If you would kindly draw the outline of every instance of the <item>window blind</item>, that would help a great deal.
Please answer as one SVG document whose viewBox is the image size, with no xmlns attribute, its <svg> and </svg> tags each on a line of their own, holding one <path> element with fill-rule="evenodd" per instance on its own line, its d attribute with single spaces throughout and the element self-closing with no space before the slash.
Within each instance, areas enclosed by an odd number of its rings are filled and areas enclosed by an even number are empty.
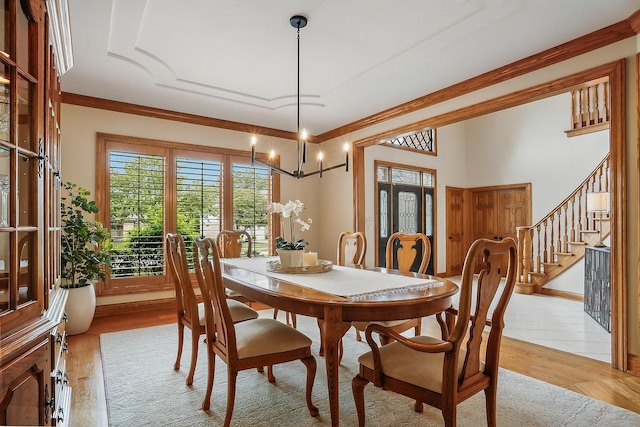
<svg viewBox="0 0 640 427">
<path fill-rule="evenodd" d="M 189 268 L 193 270 L 193 242 L 196 236 L 216 237 L 221 229 L 221 163 L 217 161 L 206 161 L 194 159 L 178 158 L 176 162 L 176 206 L 177 232 L 184 237 Z"/>
<path fill-rule="evenodd" d="M 254 255 L 267 256 L 269 251 L 268 238 L 268 217 L 266 213 L 266 208 L 270 200 L 270 176 L 267 167 L 252 167 L 248 164 L 234 163 L 232 167 L 233 185 L 233 219 L 234 229 L 247 231 L 252 237 Z"/>
<path fill-rule="evenodd" d="M 163 193 L 165 172 L 163 156 L 111 151 L 109 157 L 109 201 L 111 244 L 111 277 L 154 276 L 163 274 L 163 255 L 164 219 L 163 215 L 164 197 Z"/>
</svg>

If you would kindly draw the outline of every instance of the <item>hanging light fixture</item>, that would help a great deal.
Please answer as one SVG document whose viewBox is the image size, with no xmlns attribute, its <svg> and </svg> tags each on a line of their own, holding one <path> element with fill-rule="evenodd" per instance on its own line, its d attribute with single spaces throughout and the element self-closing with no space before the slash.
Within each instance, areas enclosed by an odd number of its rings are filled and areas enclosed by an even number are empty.
<svg viewBox="0 0 640 427">
<path fill-rule="evenodd" d="M 275 152 L 271 150 L 268 162 L 256 158 L 255 154 L 257 139 L 255 135 L 251 137 L 251 163 L 252 167 L 256 163 L 266 166 L 271 170 L 279 173 L 285 175 L 299 179 L 318 174 L 321 178 L 324 172 L 343 167 L 348 171 L 349 155 L 349 144 L 345 143 L 344 147 L 345 155 L 345 162 L 337 165 L 327 167 L 323 167 L 323 153 L 319 152 L 317 157 L 318 163 L 318 169 L 312 172 L 306 172 L 302 169 L 305 162 L 306 164 L 308 135 L 305 129 L 300 130 L 300 29 L 305 27 L 308 21 L 306 17 L 300 15 L 296 15 L 290 18 L 290 25 L 297 29 L 297 130 L 298 139 L 297 142 L 297 165 L 296 169 L 290 172 L 274 165 Z"/>
</svg>

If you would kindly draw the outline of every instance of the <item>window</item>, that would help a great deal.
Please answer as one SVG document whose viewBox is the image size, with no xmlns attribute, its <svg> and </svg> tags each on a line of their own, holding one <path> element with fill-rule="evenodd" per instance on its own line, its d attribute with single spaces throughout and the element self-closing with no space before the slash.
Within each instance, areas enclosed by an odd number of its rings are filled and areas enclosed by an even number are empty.
<svg viewBox="0 0 640 427">
<path fill-rule="evenodd" d="M 253 244 L 252 248 L 254 256 L 264 256 L 269 254 L 268 227 L 268 216 L 265 212 L 268 204 L 271 200 L 270 193 L 270 175 L 268 169 L 264 167 L 252 167 L 247 163 L 234 162 L 232 166 L 233 184 L 233 229 L 246 230 L 252 237 Z"/>
<path fill-rule="evenodd" d="M 159 155 L 147 155 L 114 150 L 109 152 L 109 227 L 111 234 L 111 244 L 112 278 L 156 276 L 163 274 L 162 240 L 164 233 L 163 225 L 164 221 L 163 210 L 157 208 L 164 205 L 164 181 L 165 177 L 164 158 Z"/>
<path fill-rule="evenodd" d="M 420 131 L 407 133 L 405 134 L 399 135 L 389 139 L 385 139 L 380 142 L 398 148 L 402 148 L 429 154 L 435 155 L 437 154 L 436 147 L 436 129 L 427 128 Z"/>
<path fill-rule="evenodd" d="M 266 206 L 273 198 L 273 186 L 277 179 L 270 175 L 266 167 L 250 167 L 250 154 L 217 148 L 182 144 L 110 135 L 98 135 L 98 154 L 105 160 L 97 162 L 103 168 L 98 171 L 97 202 L 101 207 L 100 220 L 111 232 L 111 275 L 107 282 L 99 287 L 99 294 L 115 294 L 125 292 L 170 289 L 172 280 L 166 269 L 163 237 L 169 232 L 176 232 L 184 236 L 190 267 L 193 270 L 192 253 L 193 240 L 199 236 L 215 238 L 222 229 L 243 229 L 250 234 L 254 242 L 254 254 L 268 255 L 270 250 L 268 217 L 265 212 Z"/>
</svg>

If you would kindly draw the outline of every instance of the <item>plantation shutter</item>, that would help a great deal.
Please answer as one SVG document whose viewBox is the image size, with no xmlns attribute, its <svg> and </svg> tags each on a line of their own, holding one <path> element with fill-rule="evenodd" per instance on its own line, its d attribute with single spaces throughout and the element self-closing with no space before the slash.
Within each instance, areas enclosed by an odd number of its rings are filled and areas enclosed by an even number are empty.
<svg viewBox="0 0 640 427">
<path fill-rule="evenodd" d="M 194 238 L 200 236 L 205 237 L 216 237 L 221 229 L 221 161 L 207 161 L 183 158 L 178 158 L 176 162 L 176 175 L 177 187 L 176 206 L 177 232 L 184 237 L 188 261 L 191 270 L 193 267 L 192 256 Z"/>
<path fill-rule="evenodd" d="M 163 253 L 164 219 L 163 215 L 164 197 L 165 162 L 163 156 L 127 152 L 111 151 L 109 155 L 110 177 L 109 194 L 110 229 L 112 242 L 111 255 L 111 278 L 126 277 L 158 276 L 163 274 Z"/>
<path fill-rule="evenodd" d="M 235 162 L 232 166 L 233 183 L 232 187 L 233 195 L 233 225 L 234 229 L 247 231 L 252 237 L 254 255 L 268 255 L 269 248 L 268 239 L 268 217 L 266 213 L 266 207 L 270 200 L 270 176 L 267 167 L 252 167 L 248 164 Z"/>
</svg>

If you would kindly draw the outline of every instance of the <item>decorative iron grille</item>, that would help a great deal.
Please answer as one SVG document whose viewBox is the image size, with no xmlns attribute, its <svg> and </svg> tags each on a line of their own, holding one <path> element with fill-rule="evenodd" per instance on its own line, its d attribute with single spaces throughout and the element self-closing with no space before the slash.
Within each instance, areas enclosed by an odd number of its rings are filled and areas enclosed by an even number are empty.
<svg viewBox="0 0 640 427">
<path fill-rule="evenodd" d="M 426 129 L 424 130 L 399 136 L 383 141 L 384 143 L 404 147 L 430 152 L 435 152 L 434 129 Z"/>
</svg>

